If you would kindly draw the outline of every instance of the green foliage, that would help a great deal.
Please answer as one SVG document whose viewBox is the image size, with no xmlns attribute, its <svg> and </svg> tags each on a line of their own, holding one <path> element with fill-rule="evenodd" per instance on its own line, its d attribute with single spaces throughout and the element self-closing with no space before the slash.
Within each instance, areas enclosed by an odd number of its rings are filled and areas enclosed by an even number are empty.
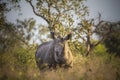
<svg viewBox="0 0 120 80">
<path fill-rule="evenodd" d="M 105 43 L 105 47 L 106 47 L 108 52 L 113 54 L 117 54 L 115 55 L 119 56 L 120 48 L 120 34 L 119 36 L 120 32 L 120 22 L 119 21 L 117 22 L 111 22 L 103 21 L 102 25 L 101 25 L 97 28 L 96 29 L 96 33 L 101 37 L 99 38 L 103 37 L 104 38 L 103 41 L 104 45 Z"/>
<path fill-rule="evenodd" d="M 22 46 L 17 46 L 12 48 L 14 49 L 12 50 L 2 54 L 0 54 L 0 61 L 1 59 L 0 63 L 1 67 L 0 65 L 0 71 L 2 71 L 2 73 L 0 73 L 1 77 L 0 75 L 0 79 L 5 79 L 5 75 L 7 79 L 10 80 L 16 79 L 21 80 L 27 79 L 28 76 L 26 75 L 30 72 L 27 71 L 32 71 L 28 69 L 32 69 L 33 67 L 33 70 L 36 66 L 35 59 L 35 47 L 32 46 L 32 47 L 27 48 L 27 49 Z"/>
<path fill-rule="evenodd" d="M 75 0 L 77 1 L 71 0 L 51 0 L 53 1 L 49 0 L 37 0 L 35 4 L 35 8 L 36 7 L 35 9 L 33 5 L 32 6 L 32 1 L 28 1 L 33 9 L 33 12 L 38 16 L 44 19 L 48 24 L 48 28 L 49 30 L 54 32 L 56 33 L 55 35 L 59 36 L 57 35 L 64 36 L 66 34 L 70 32 L 74 25 L 73 25 L 76 20 L 77 19 L 79 22 L 80 18 L 82 18 L 89 13 L 88 12 L 87 6 L 86 6 L 83 4 L 84 0 Z M 76 19 L 75 18 L 74 20 L 74 16 L 77 18 Z"/>
<path fill-rule="evenodd" d="M 31 61 L 32 57 L 31 55 L 26 49 L 22 48 L 19 48 L 15 50 L 16 52 L 14 55 L 14 56 L 19 64 L 23 65 L 26 64 Z"/>
<path fill-rule="evenodd" d="M 120 55 L 120 22 L 115 22 L 117 23 L 111 23 L 111 32 L 110 33 L 104 41 L 106 47 L 108 48 L 108 52 L 110 53 L 114 53 L 118 55 L 119 57 Z"/>
<path fill-rule="evenodd" d="M 16 25 L 18 32 L 19 30 L 18 34 L 22 36 L 20 37 L 22 37 L 24 42 L 29 43 L 29 41 L 33 38 L 34 34 L 36 21 L 32 18 L 28 19 L 23 20 L 25 21 L 17 20 L 17 25 Z"/>
<path fill-rule="evenodd" d="M 95 47 L 94 52 L 95 53 L 98 55 L 105 55 L 104 52 L 105 54 L 107 50 L 104 44 L 99 44 L 99 45 Z"/>
<path fill-rule="evenodd" d="M 72 53 L 84 55 L 85 51 L 86 53 L 86 48 L 83 44 L 76 40 L 76 41 L 70 43 L 71 50 L 74 52 Z"/>
</svg>

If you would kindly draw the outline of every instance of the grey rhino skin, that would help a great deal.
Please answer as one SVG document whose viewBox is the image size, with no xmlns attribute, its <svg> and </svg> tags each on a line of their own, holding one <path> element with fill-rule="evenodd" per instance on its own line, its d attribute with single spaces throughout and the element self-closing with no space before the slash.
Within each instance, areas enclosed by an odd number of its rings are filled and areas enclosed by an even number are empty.
<svg viewBox="0 0 120 80">
<path fill-rule="evenodd" d="M 71 37 L 71 34 L 69 34 L 64 38 L 59 38 L 61 37 L 57 38 L 56 39 L 54 36 L 52 41 L 46 42 L 40 45 L 37 50 L 36 53 L 35 58 L 36 56 L 36 62 L 40 70 L 49 69 L 56 69 L 56 67 L 61 67 L 68 68 L 72 67 L 73 63 L 73 58 L 72 54 L 68 45 L 68 41 Z"/>
</svg>

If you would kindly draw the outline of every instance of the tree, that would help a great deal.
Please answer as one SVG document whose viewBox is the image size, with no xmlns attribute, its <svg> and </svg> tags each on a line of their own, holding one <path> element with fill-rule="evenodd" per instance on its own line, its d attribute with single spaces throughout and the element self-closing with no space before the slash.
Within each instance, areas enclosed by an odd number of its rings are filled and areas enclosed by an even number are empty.
<svg viewBox="0 0 120 80">
<path fill-rule="evenodd" d="M 101 20 L 101 15 L 99 12 L 98 21 L 96 21 L 93 19 L 88 20 L 86 19 L 81 20 L 79 24 L 74 30 L 76 35 L 77 35 L 76 38 L 78 40 L 82 40 L 81 43 L 79 43 L 78 45 L 79 47 L 79 44 L 81 44 L 83 48 L 83 45 L 86 52 L 82 55 L 88 56 L 91 52 L 92 54 L 93 49 L 98 45 L 105 40 L 107 36 L 110 32 L 110 28 L 112 27 L 109 26 L 109 22 Z M 100 34 L 103 35 L 99 38 L 100 39 L 95 41 L 94 36 L 99 36 L 96 34 Z"/>
<path fill-rule="evenodd" d="M 15 28 L 14 27 L 16 26 L 12 25 L 14 24 L 8 23 L 6 21 L 5 13 L 9 11 L 10 10 L 6 8 L 6 4 L 4 3 L 0 3 L 0 14 L 1 12 L 0 17 L 0 53 L 3 53 L 4 51 L 8 51 L 8 48 L 10 51 L 10 46 L 13 46 L 16 41 L 17 43 L 17 40 L 13 37 L 11 36 L 13 36 L 11 32 L 12 29 L 12 32 L 15 32 Z M 14 29 L 13 30 L 13 28 L 14 28 Z M 12 37 L 12 38 L 11 39 L 11 37 Z"/>
<path fill-rule="evenodd" d="M 39 0 L 39 1 L 37 0 L 35 4 L 36 5 L 33 5 L 33 1 L 31 0 L 27 0 L 27 1 L 31 6 L 33 10 L 34 14 L 40 17 L 45 20 L 48 24 L 49 31 L 51 32 L 55 32 L 56 35 L 60 34 L 62 36 L 67 33 L 71 31 L 70 30 L 74 27 L 72 26 L 76 27 L 73 24 L 75 20 L 74 21 L 75 16 L 78 20 L 79 19 L 85 16 L 88 12 L 87 7 L 83 4 L 83 0 Z"/>
<path fill-rule="evenodd" d="M 114 53 L 119 56 L 120 56 L 120 22 L 119 21 L 117 22 L 111 22 L 110 24 L 111 28 L 111 32 L 104 41 L 105 46 L 108 48 L 108 52 L 110 53 Z"/>
<path fill-rule="evenodd" d="M 28 47 L 29 43 L 30 40 L 32 35 L 35 35 L 32 33 L 33 27 L 35 24 L 35 20 L 33 19 L 31 19 L 23 21 L 17 20 L 17 25 L 12 23 L 8 22 L 5 15 L 7 13 L 12 9 L 16 9 L 15 8 L 19 9 L 21 7 L 19 6 L 20 7 L 16 6 L 19 5 L 18 2 L 10 1 L 2 1 L 0 4 L 0 14 L 1 12 L 0 17 L 0 53 L 4 53 L 6 51 L 13 50 L 10 48 L 12 48 L 17 45 L 21 45 L 25 46 L 24 45 Z M 11 4 L 11 3 L 13 4 L 12 7 L 9 7 L 5 4 L 9 4 L 7 3 Z"/>
</svg>

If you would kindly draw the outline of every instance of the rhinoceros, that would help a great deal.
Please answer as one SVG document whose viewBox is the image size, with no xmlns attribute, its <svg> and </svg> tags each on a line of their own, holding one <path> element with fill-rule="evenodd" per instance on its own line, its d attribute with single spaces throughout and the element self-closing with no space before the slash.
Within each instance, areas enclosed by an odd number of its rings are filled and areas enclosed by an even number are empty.
<svg viewBox="0 0 120 80">
<path fill-rule="evenodd" d="M 43 43 L 39 46 L 38 47 L 36 51 L 36 56 L 35 54 L 36 62 L 40 70 L 49 69 L 56 69 L 56 67 L 71 68 L 73 65 L 73 56 L 68 44 L 68 40 L 71 38 L 71 34 L 68 34 L 66 37 L 62 38 L 61 37 L 55 38 L 54 35 L 54 33 L 52 36 L 53 40 L 46 42 Z"/>
</svg>

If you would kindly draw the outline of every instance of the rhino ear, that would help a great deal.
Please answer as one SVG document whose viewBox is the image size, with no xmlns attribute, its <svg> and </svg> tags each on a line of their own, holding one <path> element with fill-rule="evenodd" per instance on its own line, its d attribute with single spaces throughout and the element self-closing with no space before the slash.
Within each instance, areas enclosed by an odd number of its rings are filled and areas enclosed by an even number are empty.
<svg viewBox="0 0 120 80">
<path fill-rule="evenodd" d="M 72 34 L 70 32 L 64 39 L 64 40 L 68 40 L 72 38 Z"/>
<path fill-rule="evenodd" d="M 51 38 L 54 39 L 55 39 L 55 33 L 54 32 L 50 32 L 51 34 Z"/>
<path fill-rule="evenodd" d="M 61 38 L 61 36 L 59 34 L 57 38 Z"/>
</svg>

